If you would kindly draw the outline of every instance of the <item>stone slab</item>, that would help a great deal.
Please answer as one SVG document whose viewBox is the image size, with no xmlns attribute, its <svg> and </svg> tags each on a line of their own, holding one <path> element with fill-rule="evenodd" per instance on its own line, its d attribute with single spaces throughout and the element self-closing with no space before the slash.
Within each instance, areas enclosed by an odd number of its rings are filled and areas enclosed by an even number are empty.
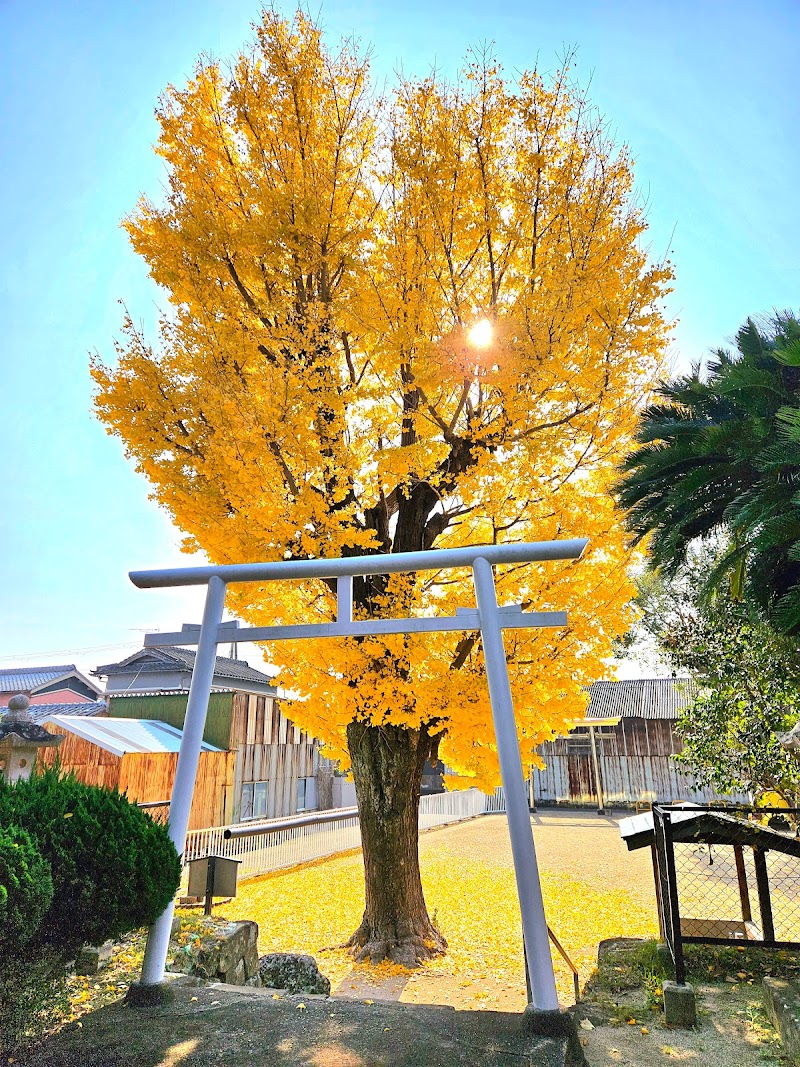
<svg viewBox="0 0 800 1067">
<path fill-rule="evenodd" d="M 763 980 L 763 996 L 767 1013 L 780 1035 L 784 1053 L 795 1063 L 800 1063 L 800 987 L 796 984 L 766 976 Z"/>
<path fill-rule="evenodd" d="M 155 1067 L 168 1061 L 200 1067 L 250 1067 L 255 1064 L 284 1067 L 312 1064 L 327 1067 L 438 1067 L 453 1065 L 501 1067 L 577 1067 L 568 1057 L 566 1040 L 532 1034 L 522 1014 L 457 1010 L 445 1007 L 375 1001 L 371 1004 L 316 996 L 281 996 L 219 985 L 199 986 L 180 979 L 170 983 L 175 998 L 169 1004 L 136 1008 L 119 1002 L 83 1016 L 80 1029 L 69 1029 L 47 1040 L 23 1062 L 29 1067 Z"/>
<path fill-rule="evenodd" d="M 79 975 L 94 975 L 107 966 L 113 956 L 113 942 L 109 940 L 98 946 L 85 945 L 78 954 L 75 961 L 75 972 Z"/>
</svg>

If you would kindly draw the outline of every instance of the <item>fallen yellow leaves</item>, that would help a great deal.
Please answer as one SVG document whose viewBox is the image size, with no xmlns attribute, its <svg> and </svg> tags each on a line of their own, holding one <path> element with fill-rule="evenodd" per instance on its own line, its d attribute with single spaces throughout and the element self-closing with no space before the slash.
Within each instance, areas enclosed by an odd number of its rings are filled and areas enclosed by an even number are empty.
<svg viewBox="0 0 800 1067">
<path fill-rule="evenodd" d="M 359 854 L 335 857 L 323 863 L 242 883 L 236 900 L 218 910 L 228 918 L 248 918 L 259 922 L 259 952 L 296 951 L 314 955 L 335 990 L 369 983 L 379 987 L 387 978 L 406 978 L 400 999 L 445 1003 L 463 1007 L 521 1010 L 525 1004 L 525 985 L 520 916 L 513 868 L 506 852 L 493 849 L 494 838 L 505 833 L 503 821 L 487 819 L 479 824 L 488 847 L 477 849 L 472 836 L 455 828 L 424 835 L 420 840 L 422 879 L 428 909 L 448 941 L 448 954 L 413 972 L 387 961 L 375 966 L 356 964 L 341 946 L 360 921 L 364 906 L 362 862 Z M 655 936 L 655 910 L 636 885 L 602 888 L 595 877 L 572 876 L 542 867 L 541 879 L 548 921 L 579 970 L 582 983 L 594 970 L 598 941 L 613 936 Z M 559 995 L 565 1004 L 573 1000 L 572 974 L 556 952 L 554 962 Z"/>
</svg>

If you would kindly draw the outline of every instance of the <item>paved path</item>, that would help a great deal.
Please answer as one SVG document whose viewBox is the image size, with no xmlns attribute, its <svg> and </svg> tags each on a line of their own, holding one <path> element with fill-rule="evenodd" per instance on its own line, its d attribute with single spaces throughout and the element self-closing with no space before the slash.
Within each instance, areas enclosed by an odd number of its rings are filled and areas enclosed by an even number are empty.
<svg viewBox="0 0 800 1067">
<path fill-rule="evenodd" d="M 527 1032 L 522 1015 L 496 1012 L 459 1012 L 445 1007 L 339 1001 L 318 997 L 273 997 L 272 991 L 241 991 L 229 986 L 199 986 L 176 980 L 174 1003 L 163 1008 L 133 1009 L 120 1002 L 84 1017 L 82 1028 L 61 1033 L 23 1063 L 28 1067 L 225 1067 L 493 1067 L 566 1067 L 564 1043 L 535 1036 Z"/>
</svg>

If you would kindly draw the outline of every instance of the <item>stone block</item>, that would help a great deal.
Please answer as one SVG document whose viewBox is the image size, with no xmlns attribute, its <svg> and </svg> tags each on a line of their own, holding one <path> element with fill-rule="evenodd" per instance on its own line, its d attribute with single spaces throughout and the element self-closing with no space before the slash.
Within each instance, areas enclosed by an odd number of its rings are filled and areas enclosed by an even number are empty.
<svg viewBox="0 0 800 1067">
<path fill-rule="evenodd" d="M 259 971 L 262 985 L 273 988 L 284 989 L 292 993 L 304 993 L 330 995 L 330 980 L 320 972 L 314 958 L 309 955 L 290 953 L 270 953 L 260 958 Z"/>
<path fill-rule="evenodd" d="M 623 937 L 615 937 L 602 940 L 598 946 L 598 966 L 600 966 L 606 961 L 609 956 L 616 957 L 623 954 L 630 953 L 634 954 L 638 952 L 645 943 L 645 939 L 641 938 Z"/>
<path fill-rule="evenodd" d="M 780 1035 L 784 1053 L 796 1063 L 800 1058 L 800 989 L 796 984 L 766 976 L 763 980 L 763 996 L 767 1013 Z"/>
<path fill-rule="evenodd" d="M 697 1022 L 695 993 L 693 987 L 688 984 L 681 985 L 671 980 L 667 980 L 662 983 L 665 1020 L 668 1026 L 683 1029 L 689 1029 L 694 1027 Z"/>
<path fill-rule="evenodd" d="M 211 980 L 237 985 L 241 985 L 258 973 L 257 941 L 258 937 L 258 925 L 253 921 L 228 922 L 224 927 L 212 929 L 198 941 L 191 942 L 179 955 L 173 966 L 187 973 Z"/>
<path fill-rule="evenodd" d="M 228 984 L 235 985 L 244 985 L 247 978 L 243 959 L 239 958 L 233 968 L 224 974 L 223 981 Z"/>
<path fill-rule="evenodd" d="M 113 942 L 109 940 L 100 946 L 93 946 L 85 945 L 78 954 L 75 961 L 75 969 L 77 975 L 93 975 L 108 965 L 112 957 L 113 951 Z"/>
</svg>

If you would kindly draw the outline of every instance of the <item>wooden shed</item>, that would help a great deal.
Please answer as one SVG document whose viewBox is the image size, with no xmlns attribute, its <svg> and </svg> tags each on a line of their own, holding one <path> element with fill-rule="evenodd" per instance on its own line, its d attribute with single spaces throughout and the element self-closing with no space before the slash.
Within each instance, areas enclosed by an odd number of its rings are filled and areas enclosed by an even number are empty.
<svg viewBox="0 0 800 1067">
<path fill-rule="evenodd" d="M 233 764 L 232 803 L 227 806 L 230 822 L 286 816 L 301 811 L 333 806 L 332 798 L 327 798 L 322 780 L 331 786 L 334 769 L 320 756 L 317 742 L 283 715 L 278 698 L 269 695 L 230 690 L 211 692 L 204 736 L 208 744 L 229 751 Z M 134 719 L 158 718 L 181 730 L 185 718 L 188 694 L 184 692 L 110 694 L 110 714 L 115 717 Z"/>
<path fill-rule="evenodd" d="M 62 768 L 73 772 L 78 779 L 88 784 L 117 789 L 134 802 L 151 802 L 169 800 L 171 796 L 182 732 L 171 725 L 159 720 L 139 720 L 53 715 L 44 724 L 50 729 L 66 736 L 57 753 Z M 229 822 L 232 811 L 235 754 L 203 742 L 188 828 L 194 830 Z M 56 755 L 44 749 L 43 760 L 51 764 Z"/>
<path fill-rule="evenodd" d="M 631 807 L 638 803 L 689 801 L 707 803 L 721 799 L 713 789 L 699 786 L 692 775 L 672 759 L 681 750 L 682 744 L 675 727 L 680 714 L 697 696 L 697 686 L 691 679 L 659 678 L 595 682 L 590 688 L 590 702 L 583 719 L 568 735 L 542 745 L 539 750 L 546 767 L 533 771 L 533 795 L 536 803 L 596 806 L 598 802 L 596 765 L 606 805 Z"/>
</svg>

